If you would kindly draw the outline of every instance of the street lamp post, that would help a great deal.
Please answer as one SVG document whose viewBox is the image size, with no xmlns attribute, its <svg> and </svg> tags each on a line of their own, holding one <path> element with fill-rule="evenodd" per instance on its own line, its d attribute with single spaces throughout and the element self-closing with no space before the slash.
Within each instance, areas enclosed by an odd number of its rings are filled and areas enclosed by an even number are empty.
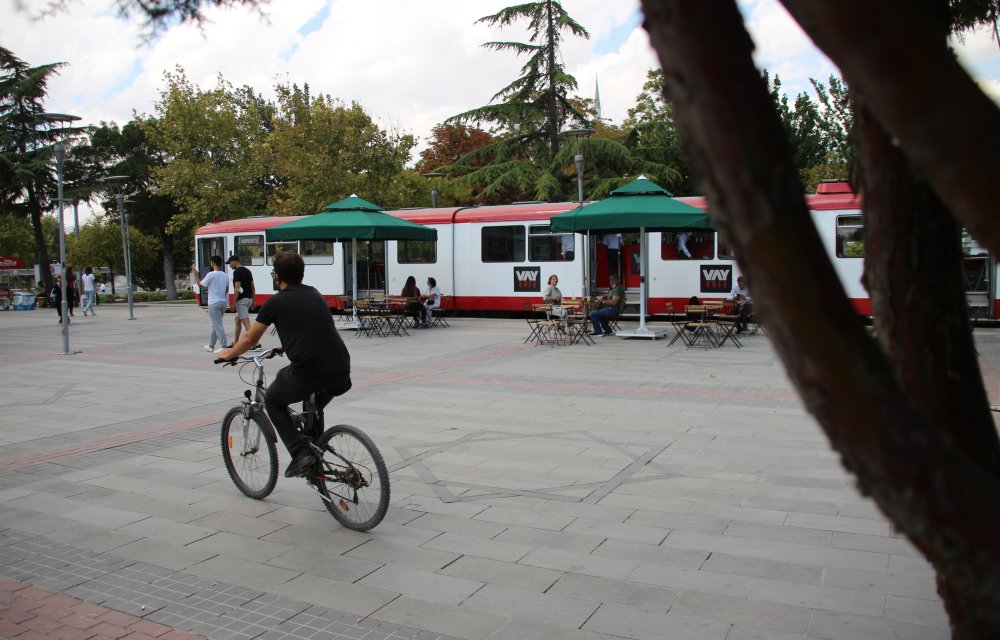
<svg viewBox="0 0 1000 640">
<path fill-rule="evenodd" d="M 65 157 L 65 146 L 61 141 L 54 145 L 54 152 L 56 160 L 57 176 L 57 186 L 60 252 L 60 285 L 61 290 L 60 303 L 60 315 L 61 313 L 63 355 L 69 355 L 69 330 L 68 299 L 72 294 L 68 286 L 66 270 L 66 256 L 64 218 L 63 187 L 63 169 Z"/>
<path fill-rule="evenodd" d="M 69 299 L 72 294 L 68 286 L 66 272 L 66 258 L 63 189 L 63 170 L 66 152 L 65 145 L 61 141 L 55 143 L 53 150 L 56 162 L 57 180 L 58 215 L 60 250 L 60 274 L 61 300 L 60 304 L 62 343 L 62 355 L 70 355 L 69 338 Z M 39 120 L 52 123 L 72 122 L 80 119 L 79 116 L 55 113 L 38 113 L 35 117 Z"/>
<path fill-rule="evenodd" d="M 134 320 L 133 307 L 133 290 L 131 270 L 130 247 L 130 234 L 128 221 L 124 210 L 125 198 L 124 193 L 118 193 L 116 197 L 117 201 L 122 231 L 124 254 L 126 273 L 127 296 L 129 316 L 128 320 Z"/>
<path fill-rule="evenodd" d="M 583 256 L 584 270 L 584 277 L 583 296 L 590 296 L 591 273 L 590 264 L 590 237 L 588 232 L 585 236 Z M 584 173 L 585 159 L 584 154 L 580 151 L 578 142 L 577 147 L 577 152 L 574 157 L 577 176 L 578 196 L 579 206 L 583 207 L 584 199 L 583 174 Z M 589 136 L 595 132 L 595 129 L 585 127 L 583 128 L 565 130 L 560 134 L 566 137 L 585 137 Z"/>
<path fill-rule="evenodd" d="M 437 208 L 439 204 L 439 191 L 436 182 L 432 183 L 431 195 L 432 207 Z M 439 172 L 430 172 L 421 174 L 425 178 L 431 179 L 443 177 L 446 174 Z"/>
<path fill-rule="evenodd" d="M 128 221 L 124 208 L 126 201 L 123 187 L 120 186 L 116 195 L 122 237 L 123 251 L 123 258 L 125 263 L 127 296 L 129 315 L 128 320 L 135 320 L 133 310 L 133 291 L 131 271 L 130 246 L 130 234 Z M 122 184 L 131 177 L 123 174 L 104 177 L 102 181 Z"/>
</svg>

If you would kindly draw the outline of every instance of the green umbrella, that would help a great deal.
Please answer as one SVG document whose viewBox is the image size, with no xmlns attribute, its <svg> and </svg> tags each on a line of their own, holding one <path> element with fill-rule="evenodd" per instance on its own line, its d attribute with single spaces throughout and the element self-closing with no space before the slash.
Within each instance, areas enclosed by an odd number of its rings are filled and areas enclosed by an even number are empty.
<svg viewBox="0 0 1000 640">
<path fill-rule="evenodd" d="M 646 231 L 681 231 L 714 230 L 713 226 L 707 214 L 700 209 L 674 199 L 668 191 L 640 175 L 636 180 L 613 191 L 610 197 L 551 217 L 551 228 L 552 232 L 586 232 L 593 231 L 616 232 L 639 231 L 640 243 L 640 327 L 633 333 L 619 332 L 619 335 L 657 338 L 660 334 L 646 328 L 645 319 L 646 299 L 645 292 L 647 248 Z"/>
<path fill-rule="evenodd" d="M 327 205 L 319 213 L 273 227 L 266 231 L 268 241 L 297 240 L 437 240 L 437 230 L 386 214 L 382 208 L 355 195 L 353 195 L 338 202 Z"/>
<path fill-rule="evenodd" d="M 676 231 L 693 230 L 714 230 L 713 226 L 705 211 L 674 199 L 668 191 L 644 177 L 640 177 L 634 181 L 613 191 L 608 198 L 551 217 L 551 228 L 553 232 L 577 232 L 598 231 L 613 232 L 634 231 L 639 229 Z"/>
<path fill-rule="evenodd" d="M 368 240 L 437 240 L 437 233 L 435 229 L 384 213 L 382 208 L 355 195 L 328 205 L 319 213 L 269 228 L 266 232 L 268 242 L 291 240 L 325 240 L 340 241 L 348 239 L 352 240 L 352 266 L 353 270 L 352 299 L 357 298 L 357 276 L 356 243 L 357 239 Z"/>
</svg>

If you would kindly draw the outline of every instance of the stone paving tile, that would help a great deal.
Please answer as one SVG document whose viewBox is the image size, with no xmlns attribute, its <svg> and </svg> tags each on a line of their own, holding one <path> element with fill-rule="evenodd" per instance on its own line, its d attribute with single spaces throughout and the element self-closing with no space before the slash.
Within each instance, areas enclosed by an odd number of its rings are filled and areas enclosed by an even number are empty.
<svg viewBox="0 0 1000 640">
<path fill-rule="evenodd" d="M 946 623 L 929 565 L 857 490 L 791 388 L 766 337 L 754 337 L 740 351 L 691 352 L 657 343 L 609 340 L 587 348 L 535 349 L 524 346 L 520 322 L 462 318 L 451 329 L 398 340 L 350 341 L 356 388 L 332 405 L 338 421 L 361 425 L 374 437 L 393 470 L 393 501 L 387 520 L 369 533 L 350 532 L 336 524 L 302 483 L 282 481 L 265 501 L 249 500 L 234 489 L 218 459 L 218 422 L 243 389 L 234 375 L 206 384 L 203 311 L 186 305 L 148 305 L 131 324 L 110 308 L 78 338 L 80 353 L 67 360 L 26 344 L 51 342 L 30 312 L 4 315 L 0 346 L 18 364 L 18 378 L 0 389 L 0 398 L 32 407 L 32 431 L 0 414 L 0 458 L 16 464 L 0 467 L 0 576 L 16 580 L 213 638 L 538 638 L 593 640 L 627 636 L 713 639 L 729 628 L 728 640 L 787 640 L 805 615 L 811 616 L 806 638 L 942 637 Z M 976 335 L 989 359 L 1000 343 L 989 329 Z M 96 379 L 131 379 L 130 389 L 108 389 Z M 557 424 L 550 419 L 553 396 L 566 405 Z M 565 601 L 588 604 L 591 612 L 578 617 Z M 497 420 L 516 403 L 519 420 Z"/>
<path fill-rule="evenodd" d="M 931 627 L 890 620 L 883 618 L 843 613 L 815 612 L 810 622 L 808 633 L 812 636 L 834 640 L 883 640 L 887 638 L 905 638 L 909 640 L 940 640 L 949 636 L 937 626 Z"/>
<path fill-rule="evenodd" d="M 650 640 L 724 640 L 730 628 L 729 624 L 694 617 L 645 611 L 640 609 L 614 604 L 605 604 L 586 623 L 583 628 L 591 631 L 628 638 Z"/>
<path fill-rule="evenodd" d="M 598 607 L 598 603 L 581 599 L 549 594 L 530 593 L 498 585 L 487 584 L 462 603 L 461 607 L 499 615 L 533 620 L 547 624 L 571 628 L 579 628 L 591 617 Z"/>
<path fill-rule="evenodd" d="M 670 613 L 700 619 L 710 620 L 730 624 L 737 624 L 754 628 L 790 633 L 804 634 L 807 630 L 812 612 L 801 607 L 763 602 L 734 597 L 702 593 L 681 593 L 670 609 Z"/>
<path fill-rule="evenodd" d="M 634 607 L 648 611 L 666 612 L 672 607 L 679 593 L 677 590 L 653 587 L 604 578 L 577 574 L 566 573 L 546 592 L 556 595 L 562 595 L 602 603 L 614 603 Z"/>
<path fill-rule="evenodd" d="M 562 551 L 557 549 L 544 548 L 533 550 L 518 561 L 519 564 L 558 570 L 560 571 L 622 580 L 628 577 L 639 565 L 638 561 L 620 559 L 581 553 L 573 551 Z"/>
<path fill-rule="evenodd" d="M 356 584 L 446 604 L 459 604 L 484 586 L 484 582 L 443 574 L 402 567 L 384 566 L 358 580 Z"/>
</svg>

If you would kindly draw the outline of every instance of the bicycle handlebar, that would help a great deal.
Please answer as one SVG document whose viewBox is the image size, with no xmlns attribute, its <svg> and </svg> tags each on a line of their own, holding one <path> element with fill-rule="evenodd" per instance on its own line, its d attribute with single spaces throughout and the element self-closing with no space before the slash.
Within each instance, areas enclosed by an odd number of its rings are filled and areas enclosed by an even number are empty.
<svg viewBox="0 0 1000 640">
<path fill-rule="evenodd" d="M 263 360 L 272 358 L 276 356 L 281 356 L 285 353 L 282 347 L 276 347 L 254 354 L 246 354 L 230 359 L 216 358 L 212 364 L 221 364 L 225 366 L 235 366 L 241 362 L 254 362 L 259 365 Z"/>
</svg>

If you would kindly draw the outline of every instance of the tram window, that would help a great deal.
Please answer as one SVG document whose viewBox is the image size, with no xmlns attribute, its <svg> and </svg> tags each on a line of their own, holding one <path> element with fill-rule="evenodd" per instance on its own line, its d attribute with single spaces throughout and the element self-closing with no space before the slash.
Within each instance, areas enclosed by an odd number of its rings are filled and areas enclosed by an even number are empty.
<svg viewBox="0 0 1000 640">
<path fill-rule="evenodd" d="M 303 258 L 304 264 L 333 264 L 334 243 L 331 241 L 309 240 L 302 240 L 300 252 Z"/>
<path fill-rule="evenodd" d="M 715 232 L 707 231 L 694 231 L 690 232 L 662 232 L 661 237 L 661 260 L 673 260 L 688 259 L 682 248 L 687 249 L 691 259 L 702 260 L 710 260 L 715 258 Z"/>
<path fill-rule="evenodd" d="M 273 242 L 267 244 L 267 257 L 266 261 L 268 265 L 272 265 L 273 263 L 274 256 L 280 253 L 289 251 L 295 253 L 299 253 L 298 241 L 286 241 L 282 242 Z"/>
<path fill-rule="evenodd" d="M 837 258 L 864 258 L 863 224 L 862 216 L 837 216 L 836 254 Z"/>
<path fill-rule="evenodd" d="M 484 227 L 482 231 L 481 258 L 484 263 L 499 262 L 525 262 L 525 228 L 521 225 L 515 226 L 502 226 Z"/>
<path fill-rule="evenodd" d="M 437 262 L 436 257 L 436 248 L 437 242 L 432 240 L 402 240 L 397 242 L 397 262 L 400 264 L 434 264 Z"/>
<path fill-rule="evenodd" d="M 534 225 L 529 227 L 529 261 L 536 262 L 563 261 L 573 261 L 575 248 L 575 233 L 552 233 L 549 225 Z"/>
<path fill-rule="evenodd" d="M 259 266 L 264 264 L 264 237 L 260 235 L 248 235 L 246 236 L 235 236 L 234 240 L 235 246 L 234 254 L 240 258 L 241 263 L 248 266 L 252 265 Z"/>
</svg>

